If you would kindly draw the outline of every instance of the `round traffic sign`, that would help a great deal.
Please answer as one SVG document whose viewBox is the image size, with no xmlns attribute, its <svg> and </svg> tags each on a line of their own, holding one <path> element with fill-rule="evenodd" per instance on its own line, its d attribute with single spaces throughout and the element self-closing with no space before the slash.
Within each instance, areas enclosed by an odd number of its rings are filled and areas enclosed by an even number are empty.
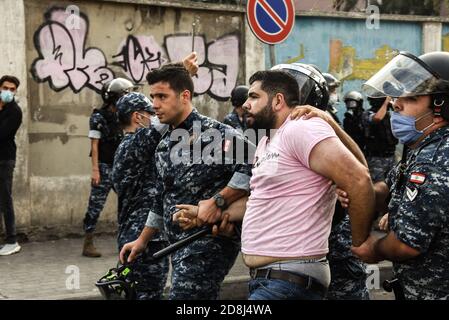
<svg viewBox="0 0 449 320">
<path fill-rule="evenodd" d="M 295 12 L 292 0 L 249 0 L 247 4 L 247 16 L 248 22 L 255 36 L 267 44 L 274 44 L 279 43 L 285 40 L 293 29 L 295 17 Z"/>
</svg>

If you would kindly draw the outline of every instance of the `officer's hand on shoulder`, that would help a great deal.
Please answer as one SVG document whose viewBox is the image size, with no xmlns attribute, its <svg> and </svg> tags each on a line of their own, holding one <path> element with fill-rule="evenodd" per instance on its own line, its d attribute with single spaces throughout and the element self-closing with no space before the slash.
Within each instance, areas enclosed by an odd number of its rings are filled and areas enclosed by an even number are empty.
<svg viewBox="0 0 449 320">
<path fill-rule="evenodd" d="M 304 120 L 307 120 L 314 117 L 318 117 L 329 123 L 333 121 L 332 117 L 326 112 L 315 107 L 308 105 L 305 105 L 301 106 L 296 106 L 292 111 L 289 117 L 293 120 L 299 120 L 302 116 Z"/>
</svg>

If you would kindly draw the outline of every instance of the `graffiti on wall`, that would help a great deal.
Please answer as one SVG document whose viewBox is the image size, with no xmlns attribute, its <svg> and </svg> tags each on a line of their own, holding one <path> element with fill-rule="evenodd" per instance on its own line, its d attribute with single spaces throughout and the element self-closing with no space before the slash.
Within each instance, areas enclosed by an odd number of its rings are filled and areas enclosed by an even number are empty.
<svg viewBox="0 0 449 320">
<path fill-rule="evenodd" d="M 199 36 L 195 36 L 194 43 L 194 49 L 198 55 L 198 60 L 199 68 L 197 76 L 194 77 L 195 93 L 199 95 L 207 93 L 216 100 L 226 100 L 235 86 L 237 81 L 239 62 L 239 39 L 237 35 L 231 34 L 217 39 L 207 44 L 205 37 Z M 188 35 L 170 35 L 165 37 L 165 45 L 169 59 L 172 61 L 179 61 L 191 51 L 192 43 L 192 37 Z"/>
<path fill-rule="evenodd" d="M 139 83 L 144 80 L 147 73 L 151 70 L 159 67 L 167 60 L 161 56 L 164 54 L 162 48 L 158 45 L 153 36 L 137 36 L 129 35 L 126 40 L 120 44 L 117 54 L 111 57 L 116 60 L 112 64 L 122 68 L 129 79 L 133 80 L 134 83 Z"/>
<path fill-rule="evenodd" d="M 114 74 L 107 66 L 106 58 L 103 52 L 97 48 L 85 48 L 86 39 L 88 31 L 88 19 L 86 15 L 80 13 L 78 28 L 67 28 L 66 23 L 70 16 L 64 9 L 58 8 L 52 8 L 45 15 L 45 21 L 34 34 L 34 44 L 40 56 L 32 63 L 31 71 L 36 81 L 41 82 L 48 82 L 51 88 L 56 91 L 59 91 L 69 87 L 76 93 L 80 92 L 84 87 L 100 92 L 102 85 L 113 78 Z"/>
<path fill-rule="evenodd" d="M 332 39 L 330 42 L 330 50 L 329 71 L 340 79 L 349 80 L 365 80 L 370 78 L 377 72 L 395 56 L 398 54 L 398 50 L 394 49 L 387 45 L 385 45 L 375 50 L 375 57 L 371 59 L 361 59 L 357 58 L 356 48 L 349 46 L 344 46 L 341 40 Z"/>
<path fill-rule="evenodd" d="M 34 79 L 39 82 L 48 82 L 52 90 L 59 91 L 69 87 L 75 94 L 85 87 L 100 92 L 102 85 L 114 77 L 114 73 L 110 67 L 120 68 L 123 73 L 136 84 L 144 84 L 146 75 L 151 70 L 159 67 L 167 61 L 180 61 L 192 51 L 192 36 L 187 34 L 172 34 L 164 37 L 164 42 L 161 47 L 153 36 L 143 35 L 128 35 L 118 46 L 116 52 L 111 54 L 111 62 L 109 68 L 105 54 L 98 48 L 85 48 L 89 25 L 87 15 L 80 13 L 80 18 L 77 24 L 77 28 L 68 28 L 66 23 L 70 16 L 63 8 L 52 8 L 45 15 L 45 21 L 37 30 L 34 35 L 34 43 L 39 56 L 33 63 L 31 69 Z M 198 55 L 199 71 L 194 78 L 195 90 L 196 95 L 208 94 L 213 98 L 220 101 L 226 101 L 237 82 L 239 67 L 239 47 L 240 39 L 237 34 L 228 34 L 207 43 L 206 37 L 200 34 L 194 37 L 194 48 Z"/>
</svg>

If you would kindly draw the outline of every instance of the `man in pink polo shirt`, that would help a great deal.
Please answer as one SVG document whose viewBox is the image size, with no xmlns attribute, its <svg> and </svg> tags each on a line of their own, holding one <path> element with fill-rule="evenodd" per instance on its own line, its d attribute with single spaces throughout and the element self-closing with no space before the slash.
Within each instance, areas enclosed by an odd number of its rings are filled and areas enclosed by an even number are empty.
<svg viewBox="0 0 449 320">
<path fill-rule="evenodd" d="M 365 210 L 374 203 L 373 188 L 368 171 L 342 143 L 337 137 L 330 125 L 320 118 L 294 121 L 288 117 L 299 99 L 299 91 L 297 81 L 285 71 L 272 70 L 256 72 L 250 79 L 251 87 L 244 107 L 247 112 L 247 122 L 254 129 L 276 129 L 275 133 L 262 138 L 258 145 L 254 161 L 251 183 L 251 191 L 243 221 L 242 240 L 242 251 L 245 264 L 250 267 L 252 279 L 250 283 L 250 300 L 269 299 L 323 299 L 331 278 L 326 255 L 328 251 L 328 240 L 335 203 L 335 189 L 330 180 L 340 187 L 345 186 L 351 200 L 350 214 L 353 244 L 355 246 L 362 244 L 369 234 L 373 212 Z"/>
</svg>

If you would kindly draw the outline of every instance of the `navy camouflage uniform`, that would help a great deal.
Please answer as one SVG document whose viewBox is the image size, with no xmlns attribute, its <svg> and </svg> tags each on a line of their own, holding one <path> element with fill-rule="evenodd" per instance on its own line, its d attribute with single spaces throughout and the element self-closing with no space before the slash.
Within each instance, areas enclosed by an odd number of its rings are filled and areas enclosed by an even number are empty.
<svg viewBox="0 0 449 320">
<path fill-rule="evenodd" d="M 156 190 L 156 169 L 154 161 L 154 152 L 161 137 L 160 133 L 155 129 L 140 128 L 134 133 L 126 133 L 116 152 L 112 174 L 112 181 L 118 197 L 118 246 L 119 252 L 124 245 L 137 239 L 144 228 L 148 213 L 154 205 Z M 168 257 L 163 258 L 156 261 L 151 260 L 152 254 L 166 247 L 167 243 L 162 231 L 155 235 L 144 253 L 138 257 L 132 266 L 133 277 L 137 281 L 136 290 L 138 300 L 161 299 L 167 278 L 168 270 Z"/>
<path fill-rule="evenodd" d="M 345 211 L 345 216 L 332 227 L 329 239 L 329 252 L 328 257 L 331 273 L 331 282 L 328 289 L 327 299 L 332 300 L 369 300 L 369 292 L 366 284 L 367 276 L 365 263 L 353 256 L 351 250 L 352 240 L 349 216 Z"/>
<path fill-rule="evenodd" d="M 365 153 L 371 177 L 373 182 L 384 181 L 387 174 L 395 165 L 395 148 L 398 141 L 392 134 L 390 122 L 390 116 L 388 111 L 384 118 L 377 124 L 373 122 L 373 118 L 376 113 L 371 109 L 364 112 L 362 116 L 362 121 L 365 128 L 366 136 L 365 142 L 366 146 Z"/>
<path fill-rule="evenodd" d="M 389 228 L 400 241 L 421 252 L 419 256 L 405 261 L 393 263 L 393 270 L 395 277 L 399 279 L 406 299 L 449 299 L 449 169 L 449 125 L 436 130 L 423 139 L 416 148 L 409 150 L 406 161 L 404 165 L 398 164 L 388 175 L 386 182 L 391 192 L 391 199 L 389 203 Z"/>
<path fill-rule="evenodd" d="M 195 110 L 174 130 L 169 130 L 163 137 L 156 150 L 156 164 L 158 176 L 157 180 L 159 184 L 157 206 L 148 214 L 147 227 L 161 228 L 164 224 L 169 243 L 173 243 L 201 230 L 197 228 L 185 231 L 171 221 L 177 204 L 188 204 L 197 205 L 199 201 L 210 198 L 227 186 L 236 189 L 249 190 L 249 182 L 251 171 L 250 165 L 246 164 L 233 163 L 228 151 L 234 153 L 236 143 L 231 143 L 227 138 L 229 133 L 241 140 L 241 136 L 237 131 L 226 125 L 200 114 Z M 206 235 L 172 254 L 172 281 L 169 299 L 206 299 L 210 300 L 217 299 L 222 281 L 234 263 L 240 248 L 240 240 Z M 209 129 L 216 129 L 221 135 L 217 140 L 206 132 Z M 205 150 L 214 142 L 218 147 L 217 155 Z M 198 149 L 209 156 L 196 158 Z M 176 156 L 184 158 L 184 163 L 173 161 Z M 209 162 L 213 156 L 219 156 L 218 163 Z M 184 134 L 182 138 L 178 140 L 178 133 Z M 223 159 L 227 161 L 222 164 Z"/>
<path fill-rule="evenodd" d="M 104 207 L 108 195 L 112 187 L 112 182 L 110 176 L 115 152 L 123 136 L 122 131 L 119 126 L 118 119 L 116 113 L 110 111 L 103 108 L 101 109 L 94 109 L 89 121 L 90 129 L 89 134 L 89 138 L 99 139 L 99 152 L 98 159 L 100 175 L 100 183 L 96 186 L 92 185 L 86 214 L 83 223 L 84 232 L 94 232 L 100 214 Z"/>
<path fill-rule="evenodd" d="M 243 131 L 245 131 L 247 129 L 247 125 L 245 120 L 244 118 L 241 122 L 239 116 L 235 110 L 233 110 L 233 111 L 224 117 L 223 123 L 229 125 L 234 128 L 236 129 L 240 129 Z"/>
</svg>

